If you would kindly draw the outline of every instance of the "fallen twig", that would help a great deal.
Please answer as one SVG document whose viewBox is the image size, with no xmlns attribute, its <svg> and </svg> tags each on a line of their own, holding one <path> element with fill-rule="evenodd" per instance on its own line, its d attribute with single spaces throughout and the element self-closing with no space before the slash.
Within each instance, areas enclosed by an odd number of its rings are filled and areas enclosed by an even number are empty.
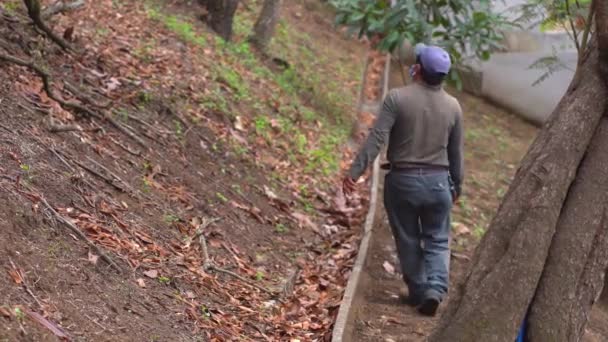
<svg viewBox="0 0 608 342">
<path fill-rule="evenodd" d="M 115 179 L 110 176 L 105 175 L 94 169 L 94 168 L 66 155 L 62 152 L 54 150 L 52 151 L 56 154 L 60 154 L 64 157 L 71 160 L 77 165 L 84 169 L 95 176 L 99 177 L 107 183 L 115 188 L 120 191 L 125 193 L 129 193 L 129 190 L 115 183 Z"/>
<path fill-rule="evenodd" d="M 101 104 L 94 100 L 79 89 L 75 86 L 71 84 L 68 82 L 64 81 L 64 88 L 68 90 L 70 92 L 78 99 L 83 102 L 91 105 L 98 108 L 109 108 L 112 104 L 111 100 L 104 104 Z"/>
<path fill-rule="evenodd" d="M 73 172 L 74 172 L 74 168 L 68 163 L 58 151 L 53 148 L 50 148 L 50 151 L 64 164 L 67 168 Z"/>
<path fill-rule="evenodd" d="M 141 151 L 137 150 L 133 150 L 127 146 L 121 143 L 115 139 L 111 137 L 108 138 L 114 143 L 124 150 L 129 153 L 135 156 L 141 156 Z"/>
<path fill-rule="evenodd" d="M 69 336 L 60 328 L 54 323 L 50 321 L 41 315 L 35 312 L 33 312 L 28 310 L 27 312 L 28 316 L 39 323 L 53 333 L 54 335 L 62 340 L 68 340 L 69 342 Z"/>
<path fill-rule="evenodd" d="M 110 114 L 106 113 L 105 112 L 104 117 L 107 120 L 119 130 L 125 134 L 130 137 L 141 145 L 145 147 L 147 146 L 147 145 L 143 139 L 138 136 L 133 132 L 129 129 L 115 120 Z"/>
<path fill-rule="evenodd" d="M 123 186 L 128 190 L 124 192 L 129 192 L 133 194 L 135 193 L 134 189 L 132 189 L 130 185 L 123 180 L 117 175 L 113 172 L 92 158 L 91 158 L 87 156 L 86 158 L 91 162 L 108 174 L 123 185 Z"/>
<path fill-rule="evenodd" d="M 74 10 L 79 8 L 85 5 L 85 0 L 77 0 L 72 2 L 66 3 L 60 0 L 49 6 L 42 11 L 41 16 L 45 20 L 57 14 L 66 12 Z"/>
<path fill-rule="evenodd" d="M 19 278 L 20 276 L 21 284 L 24 289 L 36 302 L 41 309 L 44 308 L 42 304 L 39 300 L 34 294 L 30 288 L 28 284 L 24 274 L 18 269 L 10 257 L 9 256 L 9 261 L 14 271 L 18 273 Z"/>
<path fill-rule="evenodd" d="M 209 220 L 211 221 L 204 220 L 197 230 L 195 237 L 198 236 L 200 245 L 203 258 L 203 269 L 207 271 L 211 270 L 229 275 L 245 283 L 250 286 L 255 288 L 261 291 L 269 294 L 274 296 L 276 293 L 255 283 L 250 280 L 245 278 L 234 272 L 219 267 L 215 265 L 209 256 L 207 244 L 205 236 L 203 230 L 213 222 L 216 222 L 213 220 Z"/>
<path fill-rule="evenodd" d="M 55 216 L 55 218 L 61 222 L 71 230 L 75 234 L 84 241 L 92 248 L 96 251 L 97 254 L 113 268 L 119 273 L 122 273 L 122 269 L 107 255 L 95 244 L 79 229 L 74 224 L 64 217 L 57 212 L 46 200 L 41 194 L 40 196 L 40 200 L 45 207 Z"/>
<path fill-rule="evenodd" d="M 49 116 L 49 119 L 47 123 L 47 130 L 52 133 L 56 133 L 76 131 L 82 132 L 87 131 L 96 132 L 102 130 L 99 127 L 95 128 L 88 129 L 84 129 L 78 125 L 70 124 L 57 124 L 53 118 Z"/>
</svg>

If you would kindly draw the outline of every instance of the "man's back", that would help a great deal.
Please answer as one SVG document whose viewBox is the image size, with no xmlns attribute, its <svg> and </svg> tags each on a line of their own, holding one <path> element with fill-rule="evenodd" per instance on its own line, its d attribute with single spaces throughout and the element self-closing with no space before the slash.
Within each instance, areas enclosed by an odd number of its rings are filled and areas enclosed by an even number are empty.
<svg viewBox="0 0 608 342">
<path fill-rule="evenodd" d="M 442 166 L 449 167 L 448 149 L 451 134 L 459 123 L 461 119 L 461 109 L 457 100 L 446 92 L 440 87 L 432 87 L 417 82 L 407 86 L 393 90 L 387 95 L 387 100 L 394 102 L 395 122 L 390 132 L 388 152 L 388 159 L 394 167 L 403 168 L 422 165 Z M 449 146 L 455 148 L 458 146 Z"/>
</svg>

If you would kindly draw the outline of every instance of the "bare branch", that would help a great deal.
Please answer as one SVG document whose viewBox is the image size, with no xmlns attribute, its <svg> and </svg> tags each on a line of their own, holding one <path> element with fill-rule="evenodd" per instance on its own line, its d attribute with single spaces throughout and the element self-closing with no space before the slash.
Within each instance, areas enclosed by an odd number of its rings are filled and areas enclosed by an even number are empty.
<svg viewBox="0 0 608 342">
<path fill-rule="evenodd" d="M 565 3 L 568 20 L 572 30 L 573 34 L 573 39 L 577 50 L 580 54 L 580 44 L 578 40 L 578 33 L 575 26 L 574 22 L 572 18 L 572 14 L 570 9 L 569 0 L 566 0 Z"/>
</svg>

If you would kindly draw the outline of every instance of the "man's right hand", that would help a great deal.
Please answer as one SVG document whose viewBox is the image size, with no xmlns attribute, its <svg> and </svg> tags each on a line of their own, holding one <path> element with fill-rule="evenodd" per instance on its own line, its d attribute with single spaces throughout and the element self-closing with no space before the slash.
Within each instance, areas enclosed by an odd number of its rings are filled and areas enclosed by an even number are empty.
<svg viewBox="0 0 608 342">
<path fill-rule="evenodd" d="M 457 193 L 455 192 L 457 191 L 451 190 L 452 200 L 453 204 L 457 204 L 457 203 L 459 199 L 459 197 Z"/>
<path fill-rule="evenodd" d="M 344 180 L 343 181 L 343 191 L 345 195 L 349 195 L 355 190 L 356 182 L 349 176 L 345 176 Z"/>
</svg>

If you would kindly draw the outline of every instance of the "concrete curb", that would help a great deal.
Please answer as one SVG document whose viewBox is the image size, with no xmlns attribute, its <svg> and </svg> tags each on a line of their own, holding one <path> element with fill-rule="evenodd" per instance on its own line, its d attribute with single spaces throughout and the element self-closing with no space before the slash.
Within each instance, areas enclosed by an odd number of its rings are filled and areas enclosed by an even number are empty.
<svg viewBox="0 0 608 342">
<path fill-rule="evenodd" d="M 344 339 L 347 332 L 348 325 L 352 319 L 352 310 L 353 303 L 360 291 L 360 281 L 363 268 L 366 260 L 371 238 L 373 225 L 377 208 L 379 176 L 380 176 L 379 157 L 377 157 L 373 163 L 372 180 L 370 190 L 370 202 L 369 207 L 363 227 L 363 237 L 360 243 L 357 257 L 348 281 L 332 333 L 332 342 L 349 342 Z M 387 55 L 383 78 L 383 84 L 382 95 L 378 102 L 382 102 L 388 90 L 388 83 L 391 57 Z M 364 105 L 363 96 L 360 98 L 359 111 Z"/>
</svg>

